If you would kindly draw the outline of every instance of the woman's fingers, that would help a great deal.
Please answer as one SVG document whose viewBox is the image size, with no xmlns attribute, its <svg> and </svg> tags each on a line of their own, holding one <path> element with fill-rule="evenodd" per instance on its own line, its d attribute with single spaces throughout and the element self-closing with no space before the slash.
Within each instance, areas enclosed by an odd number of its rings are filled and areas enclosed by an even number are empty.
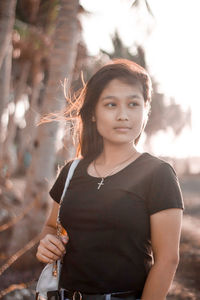
<svg viewBox="0 0 200 300">
<path fill-rule="evenodd" d="M 50 263 L 55 261 L 61 258 L 61 256 L 57 255 L 45 248 L 39 246 L 37 255 L 38 259 L 46 263 Z"/>
<path fill-rule="evenodd" d="M 68 244 L 67 243 L 69 239 L 68 235 L 63 235 L 65 236 L 61 236 L 61 239 L 64 244 Z"/>
<path fill-rule="evenodd" d="M 52 263 L 56 261 L 58 259 L 52 259 L 47 256 L 46 255 L 41 253 L 42 252 L 38 252 L 36 256 L 38 259 L 40 261 L 44 263 Z"/>
<path fill-rule="evenodd" d="M 48 235 L 46 236 L 48 241 L 49 241 L 57 247 L 60 251 L 65 252 L 65 247 L 62 242 L 57 236 L 53 235 Z"/>
<path fill-rule="evenodd" d="M 41 244 L 46 248 L 54 253 L 54 254 L 59 255 L 63 255 L 65 252 L 65 248 L 63 244 L 57 237 L 52 235 L 48 235 L 46 238 L 46 239 L 41 240 Z"/>
<path fill-rule="evenodd" d="M 40 242 L 39 247 L 38 245 L 38 250 L 36 255 L 39 260 L 45 263 L 47 263 L 52 262 L 61 258 L 65 253 L 65 248 L 64 244 L 66 244 L 67 240 L 67 239 L 62 241 L 58 239 L 55 235 L 49 234 L 47 234 Z"/>
</svg>

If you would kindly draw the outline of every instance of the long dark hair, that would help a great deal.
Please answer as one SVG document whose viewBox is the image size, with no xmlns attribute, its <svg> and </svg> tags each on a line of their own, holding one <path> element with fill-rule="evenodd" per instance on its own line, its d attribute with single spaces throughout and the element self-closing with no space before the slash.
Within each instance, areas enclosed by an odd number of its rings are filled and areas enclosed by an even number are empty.
<svg viewBox="0 0 200 300">
<path fill-rule="evenodd" d="M 134 85 L 140 83 L 143 89 L 143 96 L 145 103 L 149 103 L 149 113 L 150 111 L 150 107 L 152 87 L 151 80 L 146 70 L 134 62 L 126 59 L 115 59 L 104 66 L 97 71 L 84 86 L 83 88 L 74 99 L 69 97 L 67 97 L 68 103 L 66 109 L 60 114 L 49 113 L 47 117 L 43 117 L 40 124 L 54 120 L 60 120 L 60 115 L 62 114 L 66 120 L 73 124 L 72 129 L 75 143 L 77 147 L 76 157 L 81 157 L 90 161 L 96 158 L 103 150 L 103 137 L 97 132 L 96 123 L 92 121 L 97 103 L 102 92 L 111 80 L 118 79 L 123 82 Z M 146 125 L 146 121 L 139 135 L 135 140 L 134 143 L 136 146 Z"/>
<path fill-rule="evenodd" d="M 104 89 L 109 82 L 114 79 L 119 79 L 124 82 L 130 84 L 135 84 L 139 83 L 142 84 L 144 101 L 151 103 L 151 93 L 152 87 L 151 80 L 146 70 L 137 64 L 131 61 L 124 59 L 115 59 L 110 63 L 106 65 L 96 72 L 90 79 L 85 86 L 81 96 L 82 100 L 82 105 L 78 114 L 81 120 L 81 126 L 79 134 L 79 143 L 77 151 L 77 155 L 80 155 L 84 158 L 88 159 L 92 161 L 95 158 L 102 152 L 103 148 L 103 140 L 98 132 L 96 127 L 96 123 L 92 121 L 92 117 L 94 114 L 95 108 L 101 94 Z M 141 133 L 134 142 L 136 146 L 140 138 Z"/>
</svg>

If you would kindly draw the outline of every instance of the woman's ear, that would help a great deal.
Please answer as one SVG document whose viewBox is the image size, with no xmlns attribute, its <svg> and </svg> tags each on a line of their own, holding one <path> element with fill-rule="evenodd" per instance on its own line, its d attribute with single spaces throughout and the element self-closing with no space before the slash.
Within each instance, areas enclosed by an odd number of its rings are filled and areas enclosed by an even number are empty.
<svg viewBox="0 0 200 300">
<path fill-rule="evenodd" d="M 92 122 L 96 122 L 95 116 L 93 114 L 92 118 Z"/>
</svg>

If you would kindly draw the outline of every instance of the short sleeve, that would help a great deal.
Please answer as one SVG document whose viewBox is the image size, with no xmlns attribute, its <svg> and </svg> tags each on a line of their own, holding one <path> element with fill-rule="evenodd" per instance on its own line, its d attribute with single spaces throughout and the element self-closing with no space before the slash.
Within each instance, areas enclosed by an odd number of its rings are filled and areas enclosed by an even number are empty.
<svg viewBox="0 0 200 300">
<path fill-rule="evenodd" d="M 65 183 L 66 179 L 69 169 L 71 162 L 69 162 L 62 168 L 55 182 L 49 192 L 49 193 L 53 200 L 59 203 L 61 198 Z"/>
<path fill-rule="evenodd" d="M 171 165 L 166 162 L 159 164 L 159 167 L 155 170 L 153 175 L 151 179 L 150 189 L 149 190 L 147 200 L 148 198 L 148 204 L 147 202 L 148 210 L 150 215 L 165 209 L 176 208 L 184 209 L 183 199 L 182 194 L 177 176 L 175 171 Z"/>
</svg>

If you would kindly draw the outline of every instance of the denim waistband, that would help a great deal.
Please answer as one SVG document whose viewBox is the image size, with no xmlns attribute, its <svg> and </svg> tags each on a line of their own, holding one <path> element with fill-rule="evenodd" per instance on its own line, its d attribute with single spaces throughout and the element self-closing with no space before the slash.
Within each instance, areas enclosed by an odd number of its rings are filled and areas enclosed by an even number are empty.
<svg viewBox="0 0 200 300">
<path fill-rule="evenodd" d="M 70 291 L 63 289 L 62 288 L 60 292 L 61 294 L 61 300 L 113 300 L 111 299 L 120 300 L 139 300 L 139 298 L 134 291 L 119 292 L 115 292 L 106 294 L 90 294 L 82 293 L 79 291 Z"/>
</svg>

